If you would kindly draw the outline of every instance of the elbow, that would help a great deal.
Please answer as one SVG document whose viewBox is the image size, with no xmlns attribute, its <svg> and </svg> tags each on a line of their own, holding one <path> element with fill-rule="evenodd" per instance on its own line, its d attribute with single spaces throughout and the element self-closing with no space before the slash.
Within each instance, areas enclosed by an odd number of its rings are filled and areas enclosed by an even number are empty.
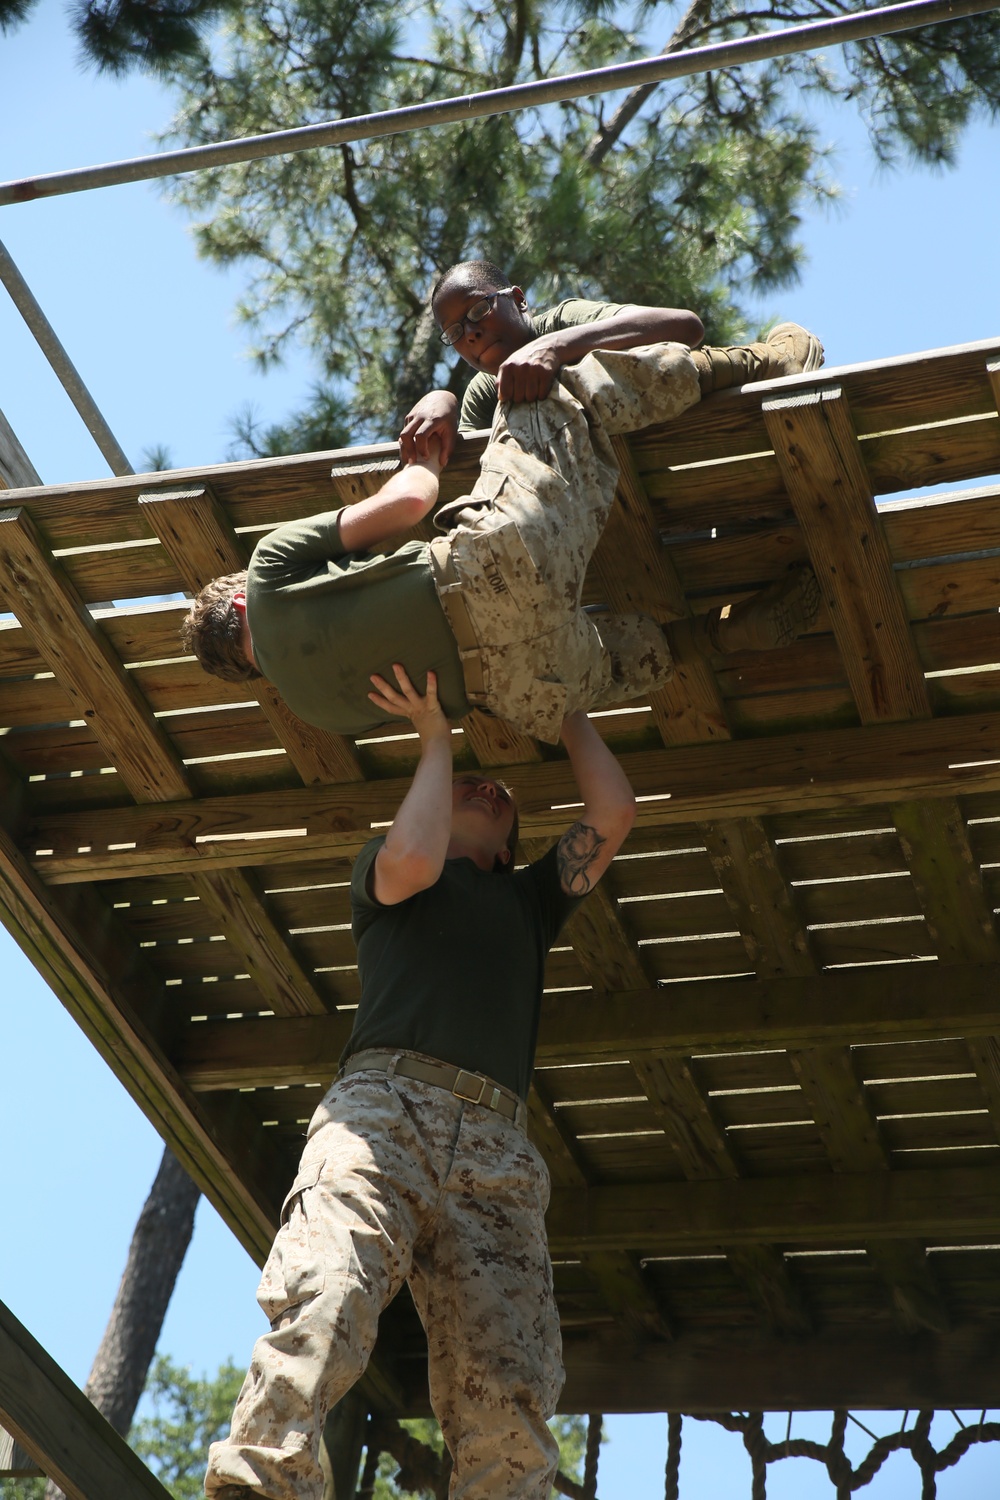
<svg viewBox="0 0 1000 1500">
<path fill-rule="evenodd" d="M 396 891 L 403 890 L 409 895 L 414 895 L 433 886 L 441 876 L 443 863 L 430 857 L 422 850 L 396 851 L 385 861 L 384 876 Z"/>
<path fill-rule="evenodd" d="M 605 821 L 608 831 L 609 840 L 617 847 L 622 844 L 630 832 L 635 822 L 637 807 L 635 796 L 629 791 L 628 795 L 620 798 L 608 811 Z"/>
<path fill-rule="evenodd" d="M 705 331 L 702 320 L 693 311 L 683 310 L 678 313 L 677 323 L 681 331 L 675 335 L 676 340 L 685 344 L 692 349 L 702 343 Z"/>
</svg>

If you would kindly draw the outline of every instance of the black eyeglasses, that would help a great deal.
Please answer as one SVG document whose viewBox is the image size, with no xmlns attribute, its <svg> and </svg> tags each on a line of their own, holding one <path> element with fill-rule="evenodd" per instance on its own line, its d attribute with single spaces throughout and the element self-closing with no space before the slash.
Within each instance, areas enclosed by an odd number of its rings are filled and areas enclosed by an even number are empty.
<svg viewBox="0 0 1000 1500">
<path fill-rule="evenodd" d="M 492 310 L 497 299 L 514 291 L 514 287 L 509 286 L 483 297 L 472 304 L 466 312 L 461 320 L 452 323 L 442 330 L 439 335 L 441 342 L 448 346 L 456 344 L 463 336 L 466 324 L 476 325 L 482 321 Z"/>
</svg>

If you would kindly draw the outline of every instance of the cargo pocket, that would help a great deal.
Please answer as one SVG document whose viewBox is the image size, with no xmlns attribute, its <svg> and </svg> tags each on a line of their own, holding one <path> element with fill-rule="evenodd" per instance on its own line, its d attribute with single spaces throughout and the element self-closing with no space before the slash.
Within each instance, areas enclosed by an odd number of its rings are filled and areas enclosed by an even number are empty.
<svg viewBox="0 0 1000 1500">
<path fill-rule="evenodd" d="M 322 1236 L 315 1218 L 315 1199 L 312 1204 L 314 1218 L 310 1219 L 310 1191 L 319 1181 L 325 1162 L 319 1158 L 299 1173 L 282 1206 L 280 1227 L 263 1271 L 257 1294 L 258 1303 L 272 1325 L 290 1308 L 321 1293 L 325 1288 L 326 1268 L 322 1250 Z"/>
</svg>

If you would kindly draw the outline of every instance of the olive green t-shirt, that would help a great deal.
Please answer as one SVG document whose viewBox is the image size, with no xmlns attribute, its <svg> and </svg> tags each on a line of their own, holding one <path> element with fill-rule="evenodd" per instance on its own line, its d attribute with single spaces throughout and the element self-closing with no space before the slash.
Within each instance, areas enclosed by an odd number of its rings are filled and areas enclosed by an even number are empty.
<svg viewBox="0 0 1000 1500">
<path fill-rule="evenodd" d="M 447 717 L 457 720 L 469 712 L 458 649 L 440 605 L 432 577 L 427 544 L 412 541 L 389 554 L 346 553 L 339 538 L 338 509 L 281 526 L 261 539 L 250 561 L 246 590 L 248 619 L 257 665 L 295 714 L 317 727 L 351 736 L 360 735 L 385 722 L 400 722 L 380 713 L 368 698 L 371 672 L 378 672 L 395 686 L 392 664 L 401 661 L 419 692 L 423 693 L 429 668 L 437 672 L 439 697 Z"/>
<path fill-rule="evenodd" d="M 361 999 L 344 1057 L 372 1048 L 412 1050 L 490 1077 L 526 1099 L 531 1081 L 540 1010 L 546 954 L 566 920 L 583 899 L 562 892 L 555 847 L 539 861 L 511 874 L 485 872 L 469 858 L 447 859 L 440 879 L 431 887 L 393 906 L 381 905 L 369 891 L 374 861 L 385 841 L 383 836 L 366 844 L 355 862 L 351 881 L 352 929 L 358 952 Z"/>
<path fill-rule="evenodd" d="M 610 318 L 621 312 L 627 304 L 597 302 L 579 298 L 570 298 L 562 301 L 552 308 L 533 315 L 535 337 L 552 332 Z M 497 405 L 497 383 L 494 376 L 484 371 L 477 371 L 471 379 L 464 395 L 460 415 L 459 430 L 463 432 L 491 428 Z"/>
</svg>

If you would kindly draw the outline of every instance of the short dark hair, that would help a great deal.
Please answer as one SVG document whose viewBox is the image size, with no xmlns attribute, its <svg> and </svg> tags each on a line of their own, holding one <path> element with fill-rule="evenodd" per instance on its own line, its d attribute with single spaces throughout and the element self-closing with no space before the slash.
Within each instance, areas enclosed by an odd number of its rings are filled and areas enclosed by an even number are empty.
<svg viewBox="0 0 1000 1500">
<path fill-rule="evenodd" d="M 470 290 L 484 293 L 511 285 L 510 279 L 502 269 L 494 263 L 484 260 L 470 260 L 454 264 L 442 273 L 432 288 L 430 300 L 432 310 L 439 296 L 449 287 L 452 281 L 461 279 L 469 285 Z"/>
<path fill-rule="evenodd" d="M 233 594 L 246 588 L 247 572 L 243 571 L 215 578 L 198 593 L 181 625 L 180 633 L 183 645 L 196 656 L 204 670 L 226 681 L 239 682 L 254 680 L 262 675 L 252 661 L 248 660 L 243 647 L 243 618 L 233 603 Z"/>
</svg>

